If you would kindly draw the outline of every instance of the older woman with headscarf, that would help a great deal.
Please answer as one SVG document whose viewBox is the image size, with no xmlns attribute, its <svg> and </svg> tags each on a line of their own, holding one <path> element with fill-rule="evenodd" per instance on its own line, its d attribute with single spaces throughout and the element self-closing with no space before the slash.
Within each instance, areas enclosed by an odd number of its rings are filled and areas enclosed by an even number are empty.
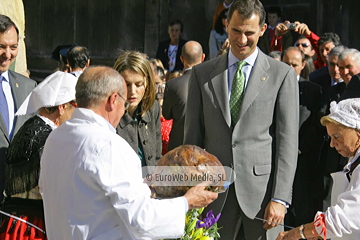
<svg viewBox="0 0 360 240">
<path fill-rule="evenodd" d="M 2 226 L 0 232 L 0 239 L 4 239 L 31 240 L 46 239 L 43 206 L 42 198 L 39 192 L 38 182 L 40 170 L 40 160 L 45 142 L 50 133 L 57 127 L 70 118 L 76 105 L 75 100 L 75 87 L 77 82 L 77 78 L 70 74 L 62 72 L 55 72 L 39 84 L 28 96 L 18 110 L 16 115 L 23 115 L 37 112 L 39 113 L 27 120 L 14 137 L 12 142 L 8 150 L 5 160 L 6 165 L 5 174 L 5 198 L 2 209 L 2 214 L 6 215 L 2 222 Z"/>
<path fill-rule="evenodd" d="M 344 239 L 348 240 L 359 239 L 360 235 L 360 147 L 360 98 L 354 98 L 341 101 L 338 103 L 332 101 L 329 115 L 322 117 L 321 124 L 326 127 L 328 134 L 331 138 L 330 146 L 336 148 L 339 154 L 345 157 L 349 157 L 348 164 L 344 167 L 343 171 L 331 174 L 334 180 L 331 197 L 331 206 L 324 212 L 317 212 L 314 222 L 306 224 L 286 232 L 280 233 L 277 239 L 291 239 L 318 239 L 319 236 L 325 239 L 329 238 L 334 239 Z"/>
</svg>

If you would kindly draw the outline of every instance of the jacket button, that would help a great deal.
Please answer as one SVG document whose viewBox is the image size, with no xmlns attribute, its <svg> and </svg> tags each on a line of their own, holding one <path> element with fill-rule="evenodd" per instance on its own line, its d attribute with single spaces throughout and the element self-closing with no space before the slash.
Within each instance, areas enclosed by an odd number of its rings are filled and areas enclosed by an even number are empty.
<svg viewBox="0 0 360 240">
<path fill-rule="evenodd" d="M 146 140 L 145 141 L 144 139 L 143 144 L 146 145 Z"/>
<path fill-rule="evenodd" d="M 148 160 L 151 160 L 152 158 L 152 156 L 148 156 Z"/>
<path fill-rule="evenodd" d="M 236 146 L 236 144 L 232 144 L 232 148 L 235 148 Z"/>
</svg>

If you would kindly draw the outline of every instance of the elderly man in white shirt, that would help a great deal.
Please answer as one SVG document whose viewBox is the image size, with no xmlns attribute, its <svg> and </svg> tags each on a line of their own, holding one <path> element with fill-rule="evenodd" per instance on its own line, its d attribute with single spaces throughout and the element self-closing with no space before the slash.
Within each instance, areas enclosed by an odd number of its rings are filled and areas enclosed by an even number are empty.
<svg viewBox="0 0 360 240">
<path fill-rule="evenodd" d="M 44 203 L 45 217 L 47 234 L 49 239 L 141 239 L 178 238 L 184 233 L 185 215 L 188 209 L 206 206 L 218 197 L 216 193 L 205 191 L 204 187 L 198 186 L 192 188 L 182 197 L 164 200 L 152 199 L 150 195 L 150 190 L 143 180 L 141 174 L 141 165 L 137 155 L 123 138 L 116 134 L 115 129 L 127 107 L 128 103 L 125 99 L 127 95 L 125 82 L 117 71 L 107 67 L 88 67 L 79 78 L 76 88 L 76 97 L 79 108 L 74 111 L 72 118 L 51 133 L 47 140 L 41 162 L 41 168 L 39 184 Z"/>
</svg>

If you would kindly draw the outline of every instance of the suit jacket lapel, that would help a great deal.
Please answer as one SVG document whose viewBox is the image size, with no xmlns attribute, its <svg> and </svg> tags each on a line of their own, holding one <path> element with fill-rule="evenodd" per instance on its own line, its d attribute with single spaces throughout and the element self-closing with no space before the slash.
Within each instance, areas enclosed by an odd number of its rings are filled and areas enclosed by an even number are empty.
<svg viewBox="0 0 360 240">
<path fill-rule="evenodd" d="M 9 79 L 11 87 L 13 99 L 14 101 L 14 108 L 15 114 L 22 104 L 21 93 L 23 93 L 21 87 L 22 89 L 22 84 L 18 81 L 16 77 L 11 70 L 10 72 L 9 70 Z M 15 134 L 17 131 L 21 126 L 19 126 L 16 115 L 15 117 L 14 115 L 14 124 L 13 129 Z"/>
<path fill-rule="evenodd" d="M 269 68 L 270 66 L 266 58 L 265 54 L 260 51 L 254 65 L 251 71 L 251 74 L 248 81 L 241 108 L 240 113 L 238 124 L 240 120 L 246 111 L 252 103 L 256 98 L 269 78 L 268 74 L 266 72 Z"/>
<path fill-rule="evenodd" d="M 9 143 L 10 141 L 8 137 L 8 132 L 6 131 L 6 127 L 4 121 L 2 117 L 0 117 L 0 128 L 6 138 Z"/>
<path fill-rule="evenodd" d="M 222 54 L 224 55 L 218 57 L 219 61 L 215 61 L 214 64 L 214 70 L 210 75 L 212 85 L 214 88 L 214 92 L 220 108 L 226 122 L 229 127 L 231 126 L 231 120 L 229 104 L 228 93 L 228 75 L 227 62 L 228 54 Z"/>
<path fill-rule="evenodd" d="M 14 100 L 15 112 L 18 110 L 22 103 L 20 96 L 17 94 L 15 94 L 15 90 L 16 92 L 20 92 L 22 87 L 20 82 L 18 81 L 17 80 L 14 74 L 10 71 L 9 72 L 10 83 L 11 85 L 12 95 Z"/>
</svg>

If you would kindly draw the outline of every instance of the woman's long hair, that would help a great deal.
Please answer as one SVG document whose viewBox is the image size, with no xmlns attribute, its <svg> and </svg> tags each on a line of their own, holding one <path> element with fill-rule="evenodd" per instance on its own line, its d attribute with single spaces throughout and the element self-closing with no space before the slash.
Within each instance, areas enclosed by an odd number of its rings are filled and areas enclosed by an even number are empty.
<svg viewBox="0 0 360 240">
<path fill-rule="evenodd" d="M 226 14 L 228 11 L 228 9 L 225 9 L 221 11 L 217 19 L 214 27 L 215 31 L 221 35 L 223 35 L 225 33 L 225 29 L 224 29 L 225 27 L 222 22 L 222 19 L 227 19 Z"/>
<path fill-rule="evenodd" d="M 155 101 L 155 84 L 153 71 L 148 60 L 144 57 L 142 53 L 135 51 L 124 51 L 118 58 L 115 63 L 113 68 L 121 74 L 124 70 L 130 70 L 135 72 L 142 76 L 146 78 L 145 87 L 145 92 L 141 102 L 141 116 L 144 116 L 145 112 L 151 109 Z"/>
</svg>

